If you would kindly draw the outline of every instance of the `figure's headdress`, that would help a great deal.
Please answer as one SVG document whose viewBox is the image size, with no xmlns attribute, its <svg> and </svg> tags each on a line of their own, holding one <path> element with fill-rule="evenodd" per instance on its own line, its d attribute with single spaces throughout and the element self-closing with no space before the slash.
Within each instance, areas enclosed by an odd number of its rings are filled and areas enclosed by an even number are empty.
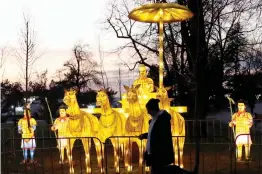
<svg viewBox="0 0 262 174">
<path fill-rule="evenodd" d="M 27 104 L 25 104 L 23 108 L 25 110 L 29 110 L 27 111 L 31 112 L 30 105 L 28 102 Z"/>
<path fill-rule="evenodd" d="M 140 64 L 139 66 L 139 70 L 147 70 L 145 65 L 144 64 Z"/>
<path fill-rule="evenodd" d="M 62 103 L 59 108 L 60 109 L 65 109 L 66 110 L 68 108 L 67 105 L 66 105 L 63 103 Z"/>
<path fill-rule="evenodd" d="M 241 99 L 239 101 L 238 99 L 237 105 L 238 103 L 242 103 L 246 105 L 247 105 L 247 102 L 245 100 Z"/>
<path fill-rule="evenodd" d="M 23 108 L 25 112 L 26 110 L 27 112 L 30 117 L 31 113 L 30 104 L 28 103 L 26 104 L 25 104 Z"/>
</svg>

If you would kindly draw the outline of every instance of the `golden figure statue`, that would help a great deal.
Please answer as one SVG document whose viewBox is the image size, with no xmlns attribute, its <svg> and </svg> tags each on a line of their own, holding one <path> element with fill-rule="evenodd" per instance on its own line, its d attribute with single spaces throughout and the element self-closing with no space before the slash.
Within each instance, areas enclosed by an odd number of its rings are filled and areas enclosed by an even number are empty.
<svg viewBox="0 0 262 174">
<path fill-rule="evenodd" d="M 76 90 L 72 89 L 68 90 L 65 90 L 65 94 L 63 100 L 63 102 L 69 107 L 66 111 L 69 116 L 69 119 L 67 129 L 70 137 L 78 137 L 82 142 L 85 152 L 86 173 L 91 173 L 90 162 L 90 157 L 89 150 L 91 146 L 91 140 L 86 138 L 80 138 L 83 137 L 92 137 L 96 135 L 97 135 L 99 122 L 98 121 L 97 117 L 94 116 L 90 114 L 80 110 L 77 100 L 76 95 Z M 70 138 L 69 143 L 69 151 L 68 156 L 70 169 L 70 173 L 74 173 L 74 169 L 72 161 L 72 151 L 74 143 L 76 139 L 77 138 Z M 98 140 L 94 139 L 94 141 L 96 144 Z"/>
<path fill-rule="evenodd" d="M 173 140 L 173 145 L 175 157 L 175 162 L 174 160 L 175 165 L 179 165 L 182 169 L 183 167 L 183 151 L 185 139 L 185 121 L 183 117 L 177 112 L 172 109 L 171 108 L 170 103 L 173 99 L 168 98 L 168 94 L 167 91 L 170 90 L 171 87 L 160 88 L 156 87 L 156 99 L 157 97 L 160 101 L 159 105 L 160 109 L 163 109 L 167 111 L 171 114 L 171 122 L 172 136 L 182 136 L 180 137 L 174 137 Z"/>
<path fill-rule="evenodd" d="M 110 105 L 109 98 L 106 91 L 102 88 L 101 90 L 97 92 L 96 101 L 96 105 L 101 107 L 101 115 L 99 121 L 99 131 L 97 135 L 97 136 L 101 141 L 104 144 L 106 139 L 112 136 L 124 136 L 125 134 L 125 122 L 126 120 L 124 115 L 112 109 Z M 112 138 L 110 139 L 114 148 L 114 167 L 116 167 L 116 171 L 118 174 L 119 170 L 119 156 L 118 151 L 119 153 L 124 144 L 122 143 L 125 142 L 121 139 L 114 139 Z M 102 145 L 98 144 L 96 146 L 98 156 L 97 157 L 97 158 L 102 160 L 104 156 L 104 148 L 103 146 L 101 151 L 101 146 Z M 102 167 L 101 163 L 102 161 L 99 162 L 99 167 Z M 101 157 L 101 153 L 102 151 L 102 159 Z M 101 170 L 104 171 L 104 169 Z"/>
<path fill-rule="evenodd" d="M 51 128 L 52 131 L 54 131 L 58 130 L 58 146 L 57 146 L 60 152 L 60 159 L 59 163 L 62 164 L 64 163 L 64 151 L 67 150 L 67 153 L 69 149 L 68 148 L 69 143 L 68 134 L 69 134 L 67 129 L 68 127 L 68 123 L 69 119 L 66 113 L 66 111 L 67 107 L 65 105 L 61 105 L 59 108 L 59 118 L 56 119 L 52 127 Z"/>
<path fill-rule="evenodd" d="M 147 77 L 147 70 L 145 66 L 146 65 L 141 64 L 139 67 L 139 78 L 134 81 L 133 86 L 133 87 L 137 87 L 135 86 L 140 85 L 139 89 L 138 90 L 139 103 L 143 105 L 141 106 L 144 107 L 146 103 L 147 103 L 150 98 L 150 93 L 153 92 L 154 88 L 154 83 L 152 79 Z"/>
<path fill-rule="evenodd" d="M 149 115 L 148 115 L 146 110 L 141 108 L 137 92 L 140 87 L 140 85 L 129 87 L 124 85 L 125 90 L 126 88 L 127 94 L 127 101 L 129 102 L 128 117 L 126 122 L 125 131 L 126 135 L 129 136 L 139 136 L 139 135 L 147 132 L 149 127 L 148 123 L 150 119 Z M 132 148 L 132 144 L 133 142 L 137 143 L 137 144 L 139 148 L 139 165 L 142 166 L 143 158 L 143 154 L 145 150 L 146 143 L 144 139 L 142 142 L 137 138 L 131 138 L 126 140 L 125 151 L 125 164 L 127 168 L 128 166 L 128 171 L 131 171 L 132 169 L 130 158 Z"/>
<path fill-rule="evenodd" d="M 27 162 L 28 154 L 28 149 L 30 152 L 30 163 L 34 163 L 34 151 L 36 147 L 36 143 L 35 139 L 34 132 L 36 128 L 37 123 L 35 119 L 31 117 L 31 112 L 28 106 L 26 106 L 24 110 L 24 117 L 19 120 L 18 123 L 18 131 L 21 135 L 22 133 L 21 147 L 23 150 L 23 156 L 24 158 L 21 164 L 25 164 Z"/>
<path fill-rule="evenodd" d="M 253 123 L 253 118 L 251 114 L 247 112 L 246 113 L 246 108 L 245 101 L 241 100 L 237 102 L 238 106 L 238 112 L 236 113 L 232 116 L 232 120 L 229 124 L 229 126 L 234 128 L 235 125 L 235 136 L 236 140 L 235 140 L 237 148 L 236 154 L 237 160 L 238 162 L 242 161 L 243 156 L 242 152 L 242 148 L 244 145 L 245 151 L 245 158 L 246 160 L 250 160 L 250 148 L 252 144 L 252 142 L 250 134 L 250 128 L 252 127 Z"/>
</svg>

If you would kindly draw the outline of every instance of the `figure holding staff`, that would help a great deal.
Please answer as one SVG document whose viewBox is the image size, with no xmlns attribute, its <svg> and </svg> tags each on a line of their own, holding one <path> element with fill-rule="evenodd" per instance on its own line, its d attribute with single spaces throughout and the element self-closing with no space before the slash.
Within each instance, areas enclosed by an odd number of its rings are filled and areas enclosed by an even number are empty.
<svg viewBox="0 0 262 174">
<path fill-rule="evenodd" d="M 252 144 L 250 133 L 250 129 L 253 124 L 253 119 L 252 115 L 248 112 L 246 112 L 246 104 L 244 100 L 240 100 L 237 102 L 238 108 L 238 112 L 234 114 L 230 123 L 229 124 L 230 127 L 236 126 L 235 133 L 235 140 L 237 148 L 236 157 L 238 162 L 241 162 L 243 157 L 242 150 L 243 145 L 245 149 L 245 158 L 248 162 L 250 159 L 250 148 Z"/>
<path fill-rule="evenodd" d="M 69 119 L 66 113 L 67 106 L 63 104 L 59 107 L 59 118 L 56 119 L 52 127 L 51 128 L 52 131 L 54 131 L 58 130 L 58 139 L 57 144 L 58 142 L 58 148 L 60 152 L 60 159 L 59 163 L 62 164 L 64 163 L 64 152 L 67 148 L 68 149 L 69 140 L 65 138 L 69 137 L 68 136 L 67 128 Z"/>
</svg>

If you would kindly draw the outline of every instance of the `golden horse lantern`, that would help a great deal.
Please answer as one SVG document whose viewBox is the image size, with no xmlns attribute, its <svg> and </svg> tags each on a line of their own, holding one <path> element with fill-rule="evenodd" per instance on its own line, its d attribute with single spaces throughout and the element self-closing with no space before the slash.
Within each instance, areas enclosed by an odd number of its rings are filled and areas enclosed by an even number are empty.
<svg viewBox="0 0 262 174">
<path fill-rule="evenodd" d="M 70 173 L 74 173 L 74 168 L 72 160 L 72 152 L 75 140 L 79 138 L 82 142 L 84 148 L 85 154 L 86 173 L 91 173 L 90 160 L 90 155 L 89 151 L 91 146 L 91 140 L 88 138 L 84 138 L 87 137 L 93 137 L 97 134 L 98 130 L 98 127 L 99 123 L 97 117 L 94 116 L 90 114 L 80 110 L 77 100 L 76 95 L 77 90 L 71 89 L 69 90 L 65 90 L 64 98 L 63 101 L 67 106 L 68 107 L 66 111 L 69 116 L 68 125 L 67 127 L 68 137 L 72 137 L 69 140 L 69 148 L 68 152 L 69 166 Z M 94 139 L 94 142 L 96 145 L 98 140 Z"/>
<path fill-rule="evenodd" d="M 125 134 L 128 136 L 138 136 L 141 134 L 148 132 L 149 125 L 148 125 L 150 118 L 146 110 L 142 108 L 139 102 L 138 91 L 140 85 L 129 87 L 124 85 L 124 89 L 125 88 L 127 92 L 126 94 L 128 103 L 129 103 L 128 116 L 127 121 L 126 119 Z M 125 164 L 128 169 L 128 171 L 132 171 L 131 159 L 128 157 L 131 155 L 133 142 L 137 144 L 139 149 L 139 166 L 142 166 L 143 158 L 143 154 L 145 150 L 146 146 L 146 142 L 144 139 L 142 142 L 137 138 L 131 138 L 127 140 L 125 147 Z M 145 169 L 148 170 L 148 168 Z"/>
<path fill-rule="evenodd" d="M 110 105 L 109 98 L 106 91 L 102 88 L 101 90 L 97 92 L 96 101 L 96 105 L 100 107 L 101 107 L 101 115 L 99 121 L 99 132 L 97 132 L 97 137 L 102 141 L 100 142 L 105 143 L 106 139 L 110 137 L 117 136 L 124 136 L 125 134 L 125 122 L 126 120 L 124 115 L 112 109 Z M 123 149 L 124 144 L 122 140 L 117 138 L 110 138 L 111 141 L 113 146 L 114 154 L 114 167 L 116 168 L 116 172 L 118 173 L 120 169 L 119 168 L 119 156 L 118 152 Z M 104 156 L 104 147 L 102 147 L 102 152 L 101 149 L 100 144 L 96 144 L 97 151 L 98 155 L 97 156 L 98 160 L 102 160 Z M 104 171 L 104 169 L 101 170 Z"/>
<path fill-rule="evenodd" d="M 175 159 L 174 163 L 182 168 L 184 167 L 183 164 L 183 153 L 185 138 L 185 121 L 184 119 L 179 113 L 172 109 L 170 104 L 173 99 L 168 98 L 168 92 L 166 92 L 172 88 L 170 87 L 160 88 L 156 87 L 156 98 L 160 100 L 159 105 L 160 109 L 163 109 L 169 112 L 171 116 L 171 124 L 172 136 L 176 136 L 173 139 L 173 146 L 175 154 Z"/>
</svg>

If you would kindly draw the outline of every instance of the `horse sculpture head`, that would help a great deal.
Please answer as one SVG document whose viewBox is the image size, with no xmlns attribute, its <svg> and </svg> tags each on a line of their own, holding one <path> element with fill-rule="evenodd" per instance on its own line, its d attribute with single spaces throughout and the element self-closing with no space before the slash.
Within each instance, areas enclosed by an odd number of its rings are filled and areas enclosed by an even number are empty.
<svg viewBox="0 0 262 174">
<path fill-rule="evenodd" d="M 161 88 L 155 87 L 156 89 L 156 98 L 160 100 L 165 99 L 169 98 L 168 97 L 168 90 L 172 89 L 170 88 L 172 87 L 167 87 Z"/>
<path fill-rule="evenodd" d="M 97 92 L 96 99 L 96 105 L 99 106 L 110 104 L 108 96 L 106 91 L 104 90 L 106 89 L 101 89 Z"/>
<path fill-rule="evenodd" d="M 77 100 L 76 96 L 77 90 L 76 90 L 72 88 L 68 90 L 65 89 L 64 91 L 64 95 L 63 102 L 68 106 L 72 106 L 76 104 L 77 104 Z"/>
<path fill-rule="evenodd" d="M 137 92 L 140 86 L 140 85 L 133 86 L 129 87 L 125 85 L 124 86 L 125 90 L 126 88 L 127 94 L 127 101 L 130 103 L 138 102 L 139 99 L 138 96 Z"/>
<path fill-rule="evenodd" d="M 156 87 L 156 98 L 160 100 L 160 108 L 164 109 L 168 109 L 170 106 L 170 102 L 173 101 L 173 98 L 168 98 L 168 90 L 172 89 L 171 88 L 171 87 L 160 88 Z"/>
</svg>

